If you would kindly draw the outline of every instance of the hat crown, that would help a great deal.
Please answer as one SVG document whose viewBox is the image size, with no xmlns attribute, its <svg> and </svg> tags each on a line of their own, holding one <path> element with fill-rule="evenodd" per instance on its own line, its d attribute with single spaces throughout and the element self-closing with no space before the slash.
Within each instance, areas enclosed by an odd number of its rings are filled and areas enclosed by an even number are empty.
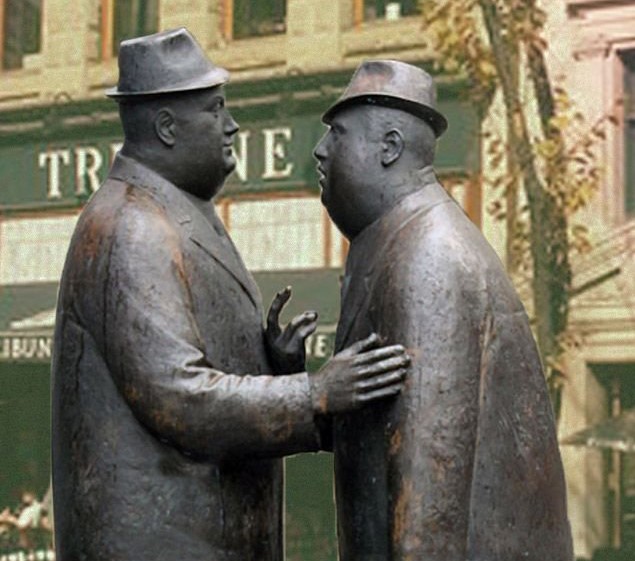
<svg viewBox="0 0 635 561">
<path fill-rule="evenodd" d="M 118 56 L 120 76 L 117 88 L 108 91 L 107 95 L 114 97 L 123 96 L 144 95 L 184 91 L 213 87 L 227 82 L 229 75 L 226 70 L 212 64 L 192 35 L 184 27 L 150 35 L 129 39 L 121 42 Z"/>
<path fill-rule="evenodd" d="M 362 63 L 356 70 L 350 82 L 342 95 L 329 109 L 324 115 L 323 119 L 328 122 L 335 113 L 342 108 L 356 103 L 365 103 L 372 98 L 375 103 L 404 110 L 414 114 L 425 120 L 433 129 L 437 137 L 447 129 L 447 121 L 436 109 L 436 89 L 433 78 L 421 68 L 403 62 L 392 60 L 370 60 Z"/>
<path fill-rule="evenodd" d="M 412 65 L 398 61 L 388 60 L 372 60 L 363 62 L 355 72 L 343 96 L 372 95 L 389 95 L 434 107 L 436 103 L 436 88 L 432 77 L 425 71 Z"/>
</svg>

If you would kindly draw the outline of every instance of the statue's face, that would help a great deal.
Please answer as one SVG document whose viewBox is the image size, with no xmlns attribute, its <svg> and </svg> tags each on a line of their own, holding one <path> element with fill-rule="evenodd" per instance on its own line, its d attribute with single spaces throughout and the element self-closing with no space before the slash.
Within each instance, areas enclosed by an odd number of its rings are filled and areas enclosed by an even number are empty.
<svg viewBox="0 0 635 561">
<path fill-rule="evenodd" d="M 225 105 L 225 95 L 223 87 L 193 93 L 179 105 L 175 122 L 177 141 L 175 148 L 179 151 L 179 160 L 187 171 L 187 176 L 185 182 L 187 190 L 203 198 L 211 198 L 220 190 L 226 177 L 232 172 L 236 164 L 233 154 L 233 138 L 239 128 Z"/>
<path fill-rule="evenodd" d="M 371 221 L 371 217 L 375 215 L 375 208 L 377 173 L 381 167 L 380 158 L 381 143 L 378 138 L 369 112 L 371 108 L 361 105 L 343 109 L 335 114 L 329 124 L 329 129 L 314 150 L 314 155 L 318 161 L 317 167 L 321 192 L 321 200 L 335 224 L 347 238 L 352 239 Z"/>
</svg>

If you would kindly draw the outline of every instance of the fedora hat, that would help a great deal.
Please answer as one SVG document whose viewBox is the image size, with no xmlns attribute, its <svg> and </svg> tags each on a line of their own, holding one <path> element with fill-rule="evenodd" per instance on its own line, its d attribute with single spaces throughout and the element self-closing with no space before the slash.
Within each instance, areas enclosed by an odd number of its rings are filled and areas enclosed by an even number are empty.
<svg viewBox="0 0 635 561">
<path fill-rule="evenodd" d="M 226 83 L 230 77 L 228 71 L 211 63 L 200 46 L 189 32 L 184 27 L 151 35 L 121 41 L 118 58 L 120 75 L 118 85 L 106 91 L 106 95 L 113 98 L 181 92 L 214 87 Z"/>
<path fill-rule="evenodd" d="M 444 116 L 435 109 L 436 101 L 436 91 L 433 79 L 427 72 L 413 65 L 393 60 L 373 60 L 363 62 L 356 70 L 350 82 L 342 95 L 324 114 L 322 120 L 328 124 L 336 112 L 351 105 L 358 104 L 374 104 L 396 108 L 409 112 L 419 117 L 428 123 L 438 138 L 447 128 L 447 121 Z"/>
</svg>

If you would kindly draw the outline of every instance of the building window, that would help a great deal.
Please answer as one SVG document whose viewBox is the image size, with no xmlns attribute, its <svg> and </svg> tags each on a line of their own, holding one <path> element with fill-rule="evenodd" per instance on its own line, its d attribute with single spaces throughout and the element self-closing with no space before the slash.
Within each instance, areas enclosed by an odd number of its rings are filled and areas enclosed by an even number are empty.
<svg viewBox="0 0 635 561">
<path fill-rule="evenodd" d="M 0 28 L 2 32 L 2 39 L 0 46 L 2 68 L 8 70 L 22 68 L 24 56 L 30 54 L 39 53 L 41 46 L 41 26 L 42 0 L 0 0 Z"/>
<path fill-rule="evenodd" d="M 243 258 L 248 269 L 255 271 L 297 270 L 341 267 L 345 257 L 346 243 L 329 219 L 318 198 L 314 197 L 290 197 L 258 200 L 226 200 L 219 212 Z"/>
<path fill-rule="evenodd" d="M 2 242 L 2 251 L 0 251 L 0 285 L 26 284 L 40 282 L 58 282 L 61 275 L 69 242 L 77 221 L 77 215 L 40 218 L 26 218 L 6 220 L 0 224 L 0 238 Z"/>
<path fill-rule="evenodd" d="M 159 0 L 101 0 L 101 9 L 100 13 L 102 45 L 102 60 L 117 56 L 120 42 L 126 39 L 151 34 L 158 31 L 159 23 Z"/>
<path fill-rule="evenodd" d="M 624 70 L 624 132 L 625 136 L 624 151 L 625 178 L 624 193 L 624 207 L 626 216 L 631 216 L 635 215 L 635 50 L 621 52 L 621 54 Z"/>
<path fill-rule="evenodd" d="M 225 28 L 225 34 L 228 39 L 238 39 L 278 34 L 286 32 L 286 0 L 270 0 L 266 1 L 256 0 L 224 0 L 224 11 L 226 15 Z"/>
<path fill-rule="evenodd" d="M 355 19 L 356 23 L 363 21 L 386 20 L 391 21 L 420 13 L 418 0 L 355 0 L 354 11 L 355 9 Z"/>
</svg>

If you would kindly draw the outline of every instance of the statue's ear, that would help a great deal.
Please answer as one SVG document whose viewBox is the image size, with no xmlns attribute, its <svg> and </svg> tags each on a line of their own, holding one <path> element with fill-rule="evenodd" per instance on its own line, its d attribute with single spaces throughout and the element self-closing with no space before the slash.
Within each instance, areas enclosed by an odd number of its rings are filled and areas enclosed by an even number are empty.
<svg viewBox="0 0 635 561">
<path fill-rule="evenodd" d="M 385 133 L 382 142 L 382 149 L 381 162 L 384 167 L 387 167 L 399 159 L 403 151 L 405 145 L 402 133 L 397 129 L 392 129 Z"/>
<path fill-rule="evenodd" d="M 176 140 L 175 127 L 175 118 L 172 110 L 166 107 L 162 108 L 156 113 L 154 121 L 154 127 L 158 138 L 167 146 L 173 146 Z"/>
</svg>

